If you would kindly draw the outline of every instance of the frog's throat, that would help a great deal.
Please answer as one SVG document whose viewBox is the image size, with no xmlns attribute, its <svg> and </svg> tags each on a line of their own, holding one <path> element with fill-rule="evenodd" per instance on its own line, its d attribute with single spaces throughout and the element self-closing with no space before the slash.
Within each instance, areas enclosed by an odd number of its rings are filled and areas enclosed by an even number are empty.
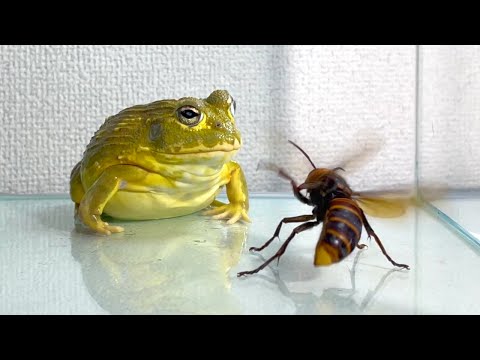
<svg viewBox="0 0 480 360">
<path fill-rule="evenodd" d="M 182 165 L 187 166 L 181 171 L 189 172 L 189 169 L 198 168 L 196 167 L 204 168 L 209 167 L 218 171 L 222 166 L 230 161 L 236 154 L 237 150 L 233 150 L 231 151 L 218 151 L 202 152 L 178 154 L 171 154 L 152 151 L 145 153 L 140 162 L 141 166 L 152 172 L 162 174 L 169 169 L 173 171 L 177 169 L 178 165 Z M 137 156 L 137 164 L 139 159 Z"/>
</svg>

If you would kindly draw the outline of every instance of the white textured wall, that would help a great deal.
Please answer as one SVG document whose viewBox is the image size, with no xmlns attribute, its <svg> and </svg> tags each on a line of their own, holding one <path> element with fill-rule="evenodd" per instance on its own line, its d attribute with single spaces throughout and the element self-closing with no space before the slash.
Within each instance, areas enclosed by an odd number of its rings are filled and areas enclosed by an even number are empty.
<svg viewBox="0 0 480 360">
<path fill-rule="evenodd" d="M 414 119 L 415 51 L 414 46 L 0 46 L 0 115 L 2 123 L 0 134 L 0 192 L 15 193 L 67 193 L 70 170 L 79 159 L 90 138 L 106 117 L 134 104 L 151 102 L 157 99 L 188 96 L 205 97 L 215 88 L 227 89 L 237 100 L 237 121 L 246 143 L 236 158 L 244 167 L 251 191 L 288 190 L 288 185 L 273 175 L 256 169 L 259 160 L 264 159 L 286 166 L 300 181 L 309 169 L 301 154 L 287 143 L 287 138 L 296 141 L 310 153 L 317 165 L 335 165 L 349 153 L 357 152 L 367 143 L 379 141 L 382 145 L 379 153 L 350 176 L 351 184 L 362 189 L 413 183 L 414 176 Z M 366 135 L 361 140 L 353 136 L 360 130 Z"/>
<path fill-rule="evenodd" d="M 419 176 L 421 181 L 429 183 L 445 183 L 451 188 L 480 188 L 480 46 L 421 46 L 421 112 L 419 152 Z"/>
</svg>

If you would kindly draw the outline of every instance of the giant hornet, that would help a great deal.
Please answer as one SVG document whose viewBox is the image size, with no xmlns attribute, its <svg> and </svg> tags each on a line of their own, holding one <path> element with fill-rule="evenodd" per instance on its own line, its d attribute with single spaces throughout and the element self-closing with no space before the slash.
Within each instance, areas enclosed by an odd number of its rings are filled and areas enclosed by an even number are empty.
<svg viewBox="0 0 480 360">
<path fill-rule="evenodd" d="M 391 198 L 373 195 L 369 196 L 354 192 L 338 171 L 345 171 L 341 166 L 332 169 L 324 168 L 317 168 L 306 152 L 293 142 L 289 140 L 291 144 L 300 150 L 314 168 L 308 175 L 304 183 L 297 185 L 293 178 L 282 169 L 270 164 L 269 168 L 278 172 L 278 175 L 290 181 L 295 196 L 299 201 L 313 207 L 312 214 L 285 218 L 279 223 L 273 236 L 262 247 L 251 247 L 249 251 L 260 251 L 266 248 L 279 234 L 283 223 L 305 222 L 295 228 L 276 253 L 255 270 L 239 272 L 238 277 L 258 273 L 275 259 L 279 259 L 283 255 L 291 240 L 299 233 L 312 228 L 323 222 L 323 228 L 316 246 L 314 260 L 314 266 L 324 266 L 339 262 L 348 256 L 356 247 L 362 249 L 366 244 L 359 244 L 363 225 L 369 238 L 373 237 L 387 259 L 395 266 L 402 268 L 409 269 L 408 265 L 395 262 L 389 255 L 378 237 L 370 225 L 365 215 L 364 211 L 375 216 L 384 217 L 394 217 L 402 215 L 410 203 L 410 199 L 406 197 Z M 301 190 L 306 190 L 307 195 L 302 195 Z"/>
</svg>

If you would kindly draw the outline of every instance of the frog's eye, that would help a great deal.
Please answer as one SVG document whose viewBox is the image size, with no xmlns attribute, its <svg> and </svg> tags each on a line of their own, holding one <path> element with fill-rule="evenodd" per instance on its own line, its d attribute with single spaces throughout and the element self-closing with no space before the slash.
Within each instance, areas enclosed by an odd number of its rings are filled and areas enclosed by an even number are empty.
<svg viewBox="0 0 480 360">
<path fill-rule="evenodd" d="M 194 126 L 198 124 L 202 119 L 203 118 L 203 114 L 197 109 L 191 106 L 183 106 L 177 110 L 178 116 L 180 122 L 188 126 Z"/>
<path fill-rule="evenodd" d="M 231 106 L 230 104 L 230 108 L 229 110 L 233 118 L 235 116 L 236 108 L 236 104 L 235 100 L 232 99 Z"/>
</svg>

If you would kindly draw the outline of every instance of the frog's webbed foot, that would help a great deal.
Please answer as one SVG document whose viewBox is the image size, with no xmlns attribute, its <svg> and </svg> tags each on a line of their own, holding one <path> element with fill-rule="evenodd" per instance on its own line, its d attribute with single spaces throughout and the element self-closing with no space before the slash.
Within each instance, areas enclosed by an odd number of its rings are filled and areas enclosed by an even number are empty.
<svg viewBox="0 0 480 360">
<path fill-rule="evenodd" d="M 204 215 L 213 215 L 213 219 L 222 219 L 229 218 L 226 224 L 231 224 L 235 223 L 240 219 L 246 222 L 252 222 L 248 216 L 247 211 L 241 203 L 235 203 L 223 204 L 217 201 L 211 204 L 216 207 L 215 208 L 203 212 Z"/>
<path fill-rule="evenodd" d="M 116 226 L 110 225 L 106 222 L 102 221 L 100 215 L 89 214 L 82 210 L 82 206 L 76 210 L 75 215 L 76 220 L 80 220 L 81 223 L 88 228 L 96 232 L 106 235 L 111 235 L 112 233 L 116 233 L 123 232 L 124 228 L 120 226 Z"/>
</svg>

